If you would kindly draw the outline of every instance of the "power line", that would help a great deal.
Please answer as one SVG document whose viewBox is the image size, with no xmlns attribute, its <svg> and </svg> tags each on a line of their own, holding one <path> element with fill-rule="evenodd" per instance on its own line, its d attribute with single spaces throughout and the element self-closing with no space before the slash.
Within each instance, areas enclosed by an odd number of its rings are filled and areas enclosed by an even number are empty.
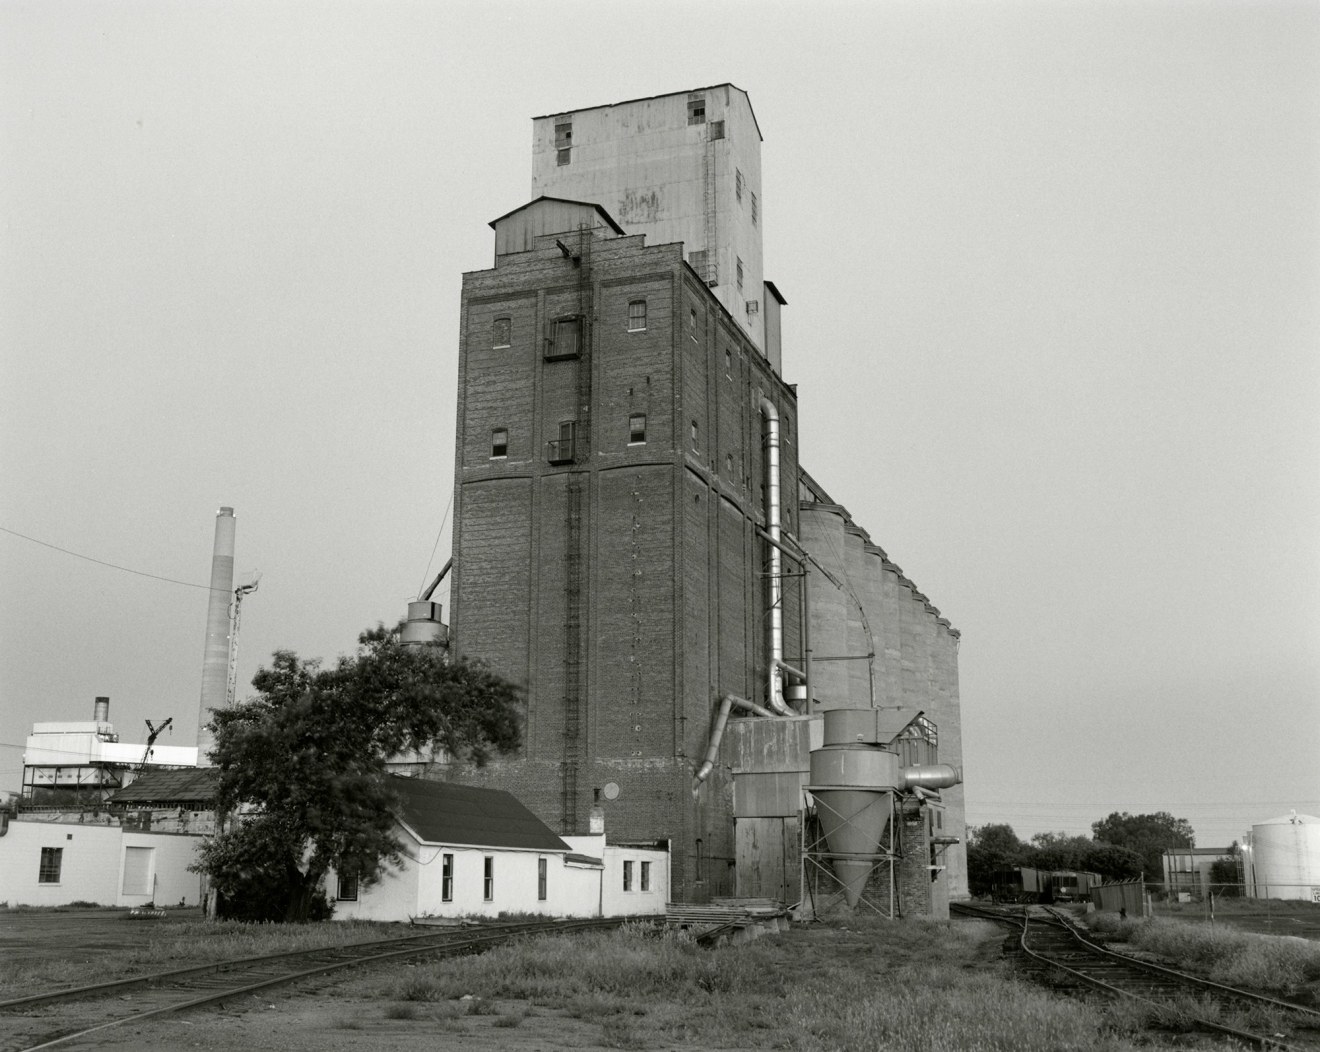
<svg viewBox="0 0 1320 1052">
<path fill-rule="evenodd" d="M 77 558 L 124 572 L 169 583 L 212 591 L 212 586 L 183 581 L 137 570 L 91 557 L 41 540 L 1 526 L 0 531 L 42 546 Z"/>
</svg>

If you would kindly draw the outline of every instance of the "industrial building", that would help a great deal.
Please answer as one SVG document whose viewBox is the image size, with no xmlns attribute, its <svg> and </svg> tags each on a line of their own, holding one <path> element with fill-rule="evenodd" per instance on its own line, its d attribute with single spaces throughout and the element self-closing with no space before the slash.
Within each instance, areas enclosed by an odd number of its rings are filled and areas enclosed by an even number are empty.
<svg viewBox="0 0 1320 1052">
<path fill-rule="evenodd" d="M 610 827 L 626 836 L 671 842 L 674 899 L 698 903 L 716 895 L 768 896 L 790 903 L 841 893 L 850 905 L 864 898 L 883 912 L 944 915 L 949 898 L 967 895 L 957 665 L 958 633 L 848 512 L 807 474 L 780 317 L 787 299 L 763 274 L 760 129 L 745 91 L 724 85 L 534 118 L 532 200 L 494 220 L 494 266 L 464 275 L 459 340 L 451 643 L 458 655 L 481 658 L 526 690 L 525 743 L 519 755 L 447 772 L 455 780 L 510 789 L 562 836 L 578 833 L 602 787 Z"/>
</svg>

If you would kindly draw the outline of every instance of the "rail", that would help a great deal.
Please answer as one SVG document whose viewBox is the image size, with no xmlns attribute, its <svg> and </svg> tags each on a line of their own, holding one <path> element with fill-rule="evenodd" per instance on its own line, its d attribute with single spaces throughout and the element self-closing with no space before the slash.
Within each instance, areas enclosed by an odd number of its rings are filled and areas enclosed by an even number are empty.
<svg viewBox="0 0 1320 1052">
<path fill-rule="evenodd" d="M 234 959 L 78 987 L 49 991 L 0 1002 L 0 1012 L 4 1013 L 7 1035 L 0 1043 L 3 1052 L 27 1052 L 54 1047 L 119 1025 L 223 1003 L 240 996 L 332 972 L 429 954 L 444 956 L 481 951 L 522 936 L 615 928 L 626 922 L 653 918 L 615 918 L 485 924 L 461 929 L 448 928 L 422 934 L 352 943 L 306 951 L 292 951 Z M 109 1002 L 97 1004 L 97 1024 L 52 1027 L 52 1020 L 43 1013 L 27 1016 L 26 1033 L 19 1033 L 25 1010 L 62 1002 L 78 1002 L 112 995 L 119 995 Z M 124 992 L 138 990 L 141 996 L 124 998 Z M 219 977 L 223 985 L 210 989 Z M 107 1012 L 115 1016 L 106 1021 Z"/>
</svg>

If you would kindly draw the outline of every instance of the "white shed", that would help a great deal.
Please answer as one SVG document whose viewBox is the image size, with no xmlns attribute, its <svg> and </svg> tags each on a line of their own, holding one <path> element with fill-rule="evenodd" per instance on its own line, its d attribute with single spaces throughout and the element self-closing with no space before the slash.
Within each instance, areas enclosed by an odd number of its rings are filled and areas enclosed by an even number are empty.
<svg viewBox="0 0 1320 1052">
<path fill-rule="evenodd" d="M 402 922 L 417 917 L 449 918 L 525 914 L 580 917 L 663 912 L 669 885 L 668 852 L 606 849 L 603 836 L 575 839 L 567 844 L 509 792 L 415 778 L 397 778 L 395 784 L 401 799 L 395 827 L 405 859 L 401 866 L 390 867 L 377 884 L 361 886 L 330 876 L 327 890 L 335 906 L 335 918 Z M 647 875 L 647 892 L 640 891 L 643 860 Z M 625 863 L 631 892 L 624 895 Z"/>
</svg>

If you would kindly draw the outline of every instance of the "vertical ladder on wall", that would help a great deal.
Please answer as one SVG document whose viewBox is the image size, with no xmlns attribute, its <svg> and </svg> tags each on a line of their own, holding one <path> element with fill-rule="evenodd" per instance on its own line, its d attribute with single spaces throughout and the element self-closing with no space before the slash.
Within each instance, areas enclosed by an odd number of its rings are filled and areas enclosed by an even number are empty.
<svg viewBox="0 0 1320 1052">
<path fill-rule="evenodd" d="M 561 786 L 561 826 L 564 833 L 578 832 L 578 779 L 583 760 L 584 687 L 582 665 L 585 572 L 584 565 L 585 541 L 582 516 L 589 476 L 585 470 L 573 470 L 566 479 L 564 568 L 565 576 L 564 660 L 564 741 Z M 592 234 L 584 229 L 578 233 L 578 269 L 579 359 L 575 362 L 577 410 L 572 459 L 576 466 L 589 463 L 591 443 L 593 292 L 591 273 Z"/>
<path fill-rule="evenodd" d="M 582 475 L 575 472 L 568 477 L 566 495 L 565 522 L 565 589 L 564 674 L 564 742 L 561 790 L 561 824 L 563 833 L 576 833 L 578 778 L 578 769 L 582 760 L 581 633 L 582 605 L 582 539 L 581 535 Z"/>
</svg>

